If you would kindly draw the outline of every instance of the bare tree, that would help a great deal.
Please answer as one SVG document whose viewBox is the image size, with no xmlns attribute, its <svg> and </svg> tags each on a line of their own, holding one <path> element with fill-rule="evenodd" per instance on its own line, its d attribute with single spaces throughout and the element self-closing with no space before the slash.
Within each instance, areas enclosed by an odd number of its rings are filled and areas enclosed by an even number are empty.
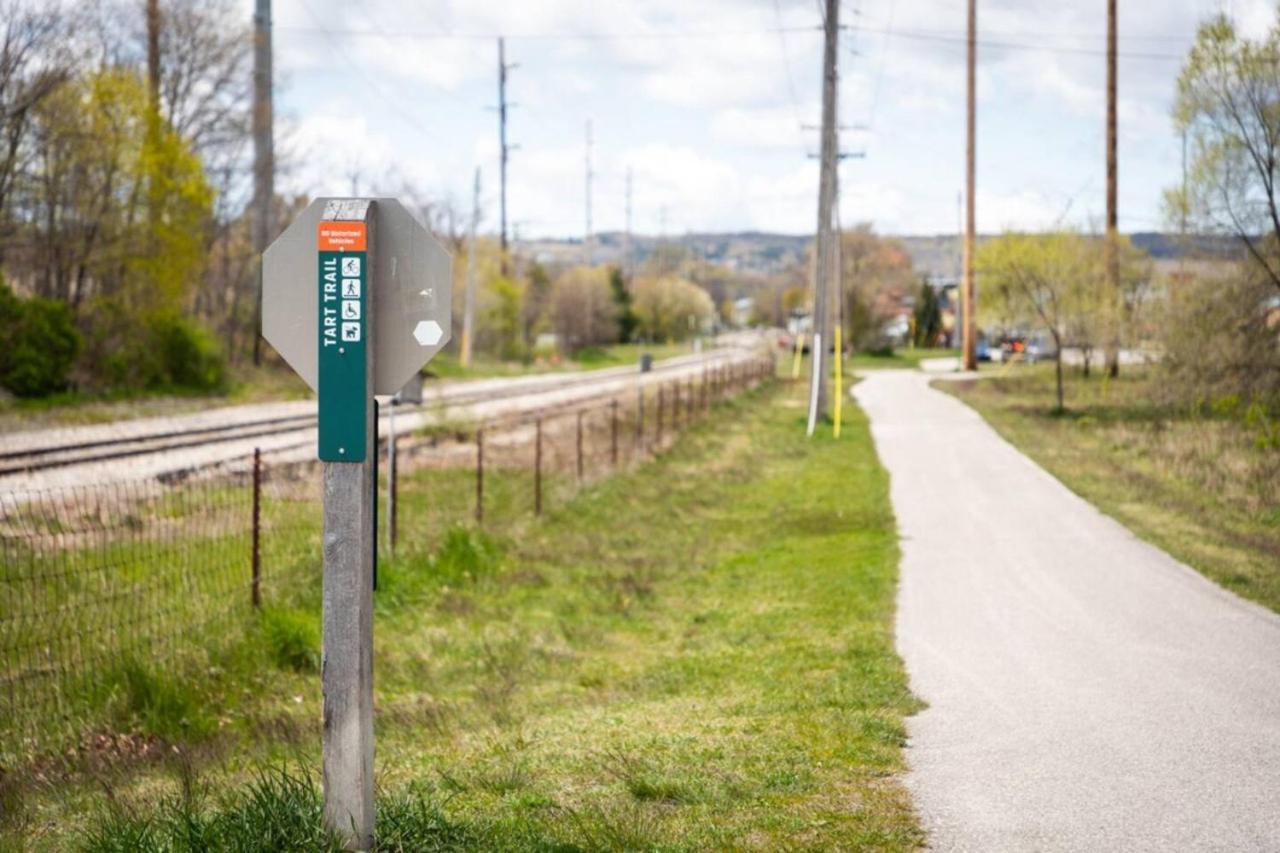
<svg viewBox="0 0 1280 853">
<path fill-rule="evenodd" d="M 61 43 L 63 32 L 61 9 L 57 4 L 37 7 L 15 0 L 7 0 L 0 8 L 3 31 L 0 35 L 0 262 L 4 258 L 6 244 L 12 232 L 12 193 L 26 153 L 24 149 L 34 109 L 67 78 L 66 55 Z"/>
<path fill-rule="evenodd" d="M 1175 121 L 1187 135 L 1195 153 L 1187 186 L 1166 192 L 1167 205 L 1176 218 L 1195 217 L 1201 227 L 1235 234 L 1272 284 L 1280 289 L 1280 202 L 1277 183 L 1280 179 L 1280 23 L 1258 42 L 1240 37 L 1229 18 L 1221 15 L 1202 25 L 1178 81 Z"/>
</svg>

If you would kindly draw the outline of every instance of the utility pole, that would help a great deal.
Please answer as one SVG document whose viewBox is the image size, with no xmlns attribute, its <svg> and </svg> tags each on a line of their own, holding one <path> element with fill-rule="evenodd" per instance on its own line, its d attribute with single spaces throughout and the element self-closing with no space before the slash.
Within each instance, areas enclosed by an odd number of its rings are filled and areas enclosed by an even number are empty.
<svg viewBox="0 0 1280 853">
<path fill-rule="evenodd" d="M 625 223 L 622 266 L 624 278 L 629 284 L 633 276 L 632 262 L 632 246 L 631 241 L 632 219 L 632 171 L 629 166 L 626 171 L 625 194 Z"/>
<path fill-rule="evenodd" d="M 481 171 L 477 166 L 473 186 L 473 204 L 468 243 L 468 261 L 466 290 L 464 296 L 464 310 L 462 335 L 460 345 L 460 362 L 463 367 L 469 367 L 471 363 L 473 343 L 473 324 L 476 284 L 476 239 L 479 217 L 479 204 Z"/>
<path fill-rule="evenodd" d="M 592 217 L 592 192 L 593 188 L 592 153 L 592 124 L 589 118 L 585 126 L 585 217 L 584 262 L 586 266 L 592 267 L 594 258 L 594 243 Z"/>
<path fill-rule="evenodd" d="M 1113 378 L 1118 376 L 1121 327 L 1122 320 L 1118 248 L 1117 169 L 1117 0 L 1107 0 L 1107 65 L 1106 162 L 1106 231 L 1104 248 L 1106 272 L 1106 300 L 1111 318 L 1105 356 L 1107 373 Z"/>
<path fill-rule="evenodd" d="M 976 234 L 975 175 L 976 155 L 976 37 L 977 25 L 976 0 L 968 0 L 967 51 L 966 163 L 965 230 L 963 245 L 963 265 L 961 287 L 962 367 L 966 370 L 977 370 L 976 352 L 975 291 L 974 261 Z"/>
<path fill-rule="evenodd" d="M 508 71 L 514 69 L 516 64 L 506 64 L 504 39 L 500 37 L 498 41 L 499 101 L 498 106 L 500 137 L 500 241 L 501 269 L 503 276 L 509 275 L 509 261 L 507 255 L 508 242 L 507 235 L 507 172 L 510 147 L 507 142 L 507 115 L 506 84 Z"/>
<path fill-rule="evenodd" d="M 816 244 L 814 318 L 808 432 L 811 436 L 818 420 L 827 413 L 826 348 L 830 342 L 828 308 L 828 299 L 833 269 L 832 217 L 839 161 L 836 116 L 838 82 L 837 63 L 839 28 L 839 0 L 825 0 L 823 72 L 823 97 L 820 163 L 820 179 Z"/>
<path fill-rule="evenodd" d="M 253 362 L 256 366 L 261 364 L 261 315 L 262 293 L 261 258 L 271 239 L 274 185 L 271 14 L 271 0 L 255 0 L 254 30 L 253 110 L 252 123 L 254 158 L 254 176 L 252 210 L 252 240 L 254 253 L 258 260 L 257 290 L 254 306 Z"/>
</svg>

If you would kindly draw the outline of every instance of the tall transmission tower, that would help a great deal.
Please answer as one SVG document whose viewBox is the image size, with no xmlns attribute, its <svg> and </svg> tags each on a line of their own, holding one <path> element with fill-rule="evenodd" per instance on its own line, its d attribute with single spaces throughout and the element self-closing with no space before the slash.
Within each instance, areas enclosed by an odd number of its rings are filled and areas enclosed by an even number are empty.
<svg viewBox="0 0 1280 853">
<path fill-rule="evenodd" d="M 584 159 L 585 171 L 585 226 L 584 249 L 584 264 L 589 267 L 594 264 L 594 239 L 592 217 L 593 174 L 592 161 L 592 121 L 588 119 L 585 125 L 585 155 Z"/>
<path fill-rule="evenodd" d="M 513 147 L 507 144 L 507 111 L 509 106 L 506 96 L 507 73 L 515 68 L 518 64 L 508 64 L 505 59 L 505 40 L 499 36 L 498 41 L 498 106 L 500 141 L 500 250 L 502 275 L 507 276 L 509 272 L 507 225 L 507 181 L 509 153 Z"/>
<path fill-rule="evenodd" d="M 977 370 L 976 343 L 974 258 L 976 233 L 975 179 L 976 149 L 976 0 L 968 0 L 967 49 L 966 158 L 965 231 L 963 243 L 963 265 L 961 285 L 962 365 L 965 370 Z"/>
<path fill-rule="evenodd" d="M 481 171 L 477 166 L 474 177 L 473 190 L 472 215 L 470 223 L 468 243 L 468 259 L 462 335 L 460 347 L 460 362 L 463 367 L 469 367 L 472 359 L 476 286 L 476 243 L 479 218 L 479 206 Z"/>
<path fill-rule="evenodd" d="M 839 156 L 837 118 L 839 12 L 840 0 L 825 0 L 823 68 L 823 94 L 818 213 L 816 246 L 814 315 L 808 432 L 811 436 L 818 420 L 826 415 L 828 402 L 826 349 L 831 340 L 828 305 L 834 264 L 833 213 Z"/>
<path fill-rule="evenodd" d="M 254 365 L 261 365 L 261 257 L 270 242 L 273 225 L 272 218 L 272 204 L 274 193 L 272 31 L 271 0 L 256 0 L 253 21 L 254 39 L 253 94 L 252 126 L 254 163 L 253 170 L 252 230 L 253 251 L 259 260 L 258 268 L 253 355 Z"/>
<path fill-rule="evenodd" d="M 625 188 L 625 227 L 623 239 L 623 246 L 622 269 L 625 280 L 630 283 L 633 274 L 632 251 L 632 170 L 629 166 L 626 171 Z"/>
</svg>

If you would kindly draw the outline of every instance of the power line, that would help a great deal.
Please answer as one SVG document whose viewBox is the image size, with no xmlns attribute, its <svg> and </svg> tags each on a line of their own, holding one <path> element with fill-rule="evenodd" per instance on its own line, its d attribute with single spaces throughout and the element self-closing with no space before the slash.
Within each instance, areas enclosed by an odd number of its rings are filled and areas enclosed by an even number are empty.
<svg viewBox="0 0 1280 853">
<path fill-rule="evenodd" d="M 728 31 L 726 29 L 611 32 L 599 31 L 526 33 L 513 35 L 503 34 L 507 40 L 536 41 L 597 41 L 648 39 L 687 39 L 716 38 L 772 34 L 777 32 L 790 33 L 812 33 L 821 32 L 821 26 L 796 26 L 790 27 Z M 425 40 L 491 40 L 500 36 L 496 33 L 464 32 L 432 32 L 414 31 L 384 32 L 373 29 L 346 29 L 341 32 L 346 36 Z M 313 27 L 277 27 L 279 31 L 303 34 L 330 32 L 321 26 Z"/>
<path fill-rule="evenodd" d="M 790 61 L 782 19 L 781 9 L 779 0 L 772 0 L 777 24 L 777 31 L 779 38 L 788 91 L 797 124 L 803 126 L 803 122 L 793 75 L 791 69 Z"/>
<path fill-rule="evenodd" d="M 1057 53 L 1093 56 L 1105 56 L 1107 52 L 1105 48 L 1091 48 L 1061 45 L 1042 42 L 980 39 L 977 46 L 986 48 L 1020 50 L 1033 50 Z M 865 32 L 912 40 L 949 43 L 963 45 L 967 43 L 967 37 L 963 34 L 944 31 L 910 30 L 896 30 L 863 26 L 858 29 Z M 1118 54 L 1119 58 L 1160 61 L 1185 61 L 1186 56 L 1182 54 L 1152 53 L 1145 52 L 1126 52 Z"/>
</svg>

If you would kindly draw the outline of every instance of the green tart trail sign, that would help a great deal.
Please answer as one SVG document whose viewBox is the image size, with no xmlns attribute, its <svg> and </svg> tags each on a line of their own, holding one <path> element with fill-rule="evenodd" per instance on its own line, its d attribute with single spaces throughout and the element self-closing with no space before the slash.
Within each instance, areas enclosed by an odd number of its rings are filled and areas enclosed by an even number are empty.
<svg viewBox="0 0 1280 853">
<path fill-rule="evenodd" d="M 360 201 L 369 208 L 363 220 L 334 214 L 353 207 L 353 200 L 321 198 L 312 202 L 265 252 L 263 259 L 263 336 L 319 395 L 319 458 L 324 461 L 360 462 L 366 456 L 363 401 L 371 394 L 394 395 L 451 339 L 451 260 L 449 254 L 395 198 Z M 368 387 L 366 359 L 373 359 L 372 388 Z"/>
<path fill-rule="evenodd" d="M 369 392 L 366 380 L 367 336 L 366 332 L 368 263 L 366 222 L 321 221 L 318 230 L 319 298 L 318 365 L 320 412 L 319 417 L 319 458 L 324 461 L 363 461 L 365 453 L 365 400 Z"/>
</svg>

